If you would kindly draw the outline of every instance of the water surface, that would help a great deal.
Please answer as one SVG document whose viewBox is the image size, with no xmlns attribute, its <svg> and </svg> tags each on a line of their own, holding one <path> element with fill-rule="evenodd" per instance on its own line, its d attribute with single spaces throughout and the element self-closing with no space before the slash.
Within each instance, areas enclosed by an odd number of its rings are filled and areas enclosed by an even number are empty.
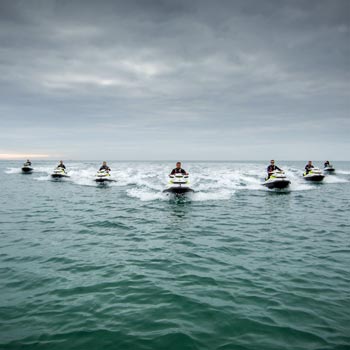
<svg viewBox="0 0 350 350">
<path fill-rule="evenodd" d="M 197 193 L 178 200 L 162 193 L 167 181 L 167 175 L 173 166 L 172 162 L 110 162 L 116 182 L 108 186 L 97 186 L 92 180 L 100 162 L 66 162 L 71 178 L 63 181 L 50 181 L 49 174 L 57 163 L 49 161 L 34 162 L 35 172 L 29 175 L 20 174 L 18 162 L 2 161 L 0 165 L 1 196 L 0 201 L 0 349 L 279 349 L 350 349 L 350 240 L 349 200 L 350 196 L 350 162 L 334 163 L 338 174 L 327 177 L 321 185 L 306 183 L 301 176 L 304 162 L 280 162 L 292 182 L 290 191 L 276 192 L 261 187 L 266 165 L 260 162 L 189 162 L 182 164 L 191 173 L 191 184 Z"/>
</svg>

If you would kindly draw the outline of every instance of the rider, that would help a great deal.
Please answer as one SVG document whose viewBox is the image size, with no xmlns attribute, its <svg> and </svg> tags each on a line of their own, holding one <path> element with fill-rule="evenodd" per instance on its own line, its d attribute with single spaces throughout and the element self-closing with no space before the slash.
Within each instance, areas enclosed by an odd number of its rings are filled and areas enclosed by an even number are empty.
<svg viewBox="0 0 350 350">
<path fill-rule="evenodd" d="M 277 170 L 279 171 L 283 171 L 280 168 L 275 165 L 275 161 L 271 159 L 270 164 L 267 168 L 267 171 L 268 175 L 267 179 L 269 179 L 273 172 Z"/>
<path fill-rule="evenodd" d="M 176 168 L 175 168 L 171 171 L 170 175 L 172 175 L 180 173 L 184 175 L 188 175 L 188 174 L 185 170 L 181 168 L 181 162 L 177 162 L 176 164 Z"/>
<path fill-rule="evenodd" d="M 324 167 L 325 168 L 330 166 L 330 162 L 327 160 L 326 162 L 325 160 Z"/>
<path fill-rule="evenodd" d="M 29 166 L 31 166 L 31 162 L 28 158 L 24 165 Z"/>
<path fill-rule="evenodd" d="M 314 169 L 313 163 L 312 165 L 312 161 L 308 161 L 307 165 L 305 166 L 306 174 L 306 175 L 310 172 L 313 167 Z"/>
<path fill-rule="evenodd" d="M 66 169 L 65 165 L 64 165 L 62 160 L 60 160 L 60 162 L 58 166 L 57 167 L 57 168 Z"/>
<path fill-rule="evenodd" d="M 106 160 L 105 162 L 104 160 L 103 163 L 99 170 L 99 171 L 104 170 L 108 172 L 112 170 L 107 166 Z"/>
</svg>

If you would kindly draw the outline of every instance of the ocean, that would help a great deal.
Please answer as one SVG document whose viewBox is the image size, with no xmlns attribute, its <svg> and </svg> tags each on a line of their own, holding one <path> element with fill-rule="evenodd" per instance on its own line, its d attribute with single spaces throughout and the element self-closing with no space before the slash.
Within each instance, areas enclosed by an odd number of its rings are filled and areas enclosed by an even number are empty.
<svg viewBox="0 0 350 350">
<path fill-rule="evenodd" d="M 49 176 L 57 161 L 33 161 L 33 174 L 20 174 L 21 161 L 0 161 L 0 349 L 55 349 L 60 350 L 139 349 L 298 350 L 350 349 L 350 162 L 334 162 L 336 174 L 327 176 L 322 184 L 307 183 L 301 175 L 306 162 L 278 162 L 292 182 L 289 191 L 269 191 L 261 185 L 268 164 L 261 162 L 184 162 L 183 167 L 190 173 L 191 185 L 196 192 L 180 199 L 161 193 L 168 181 L 167 175 L 174 166 L 174 162 L 109 162 L 116 182 L 103 187 L 92 180 L 101 162 L 93 161 L 67 161 L 66 166 L 71 178 L 53 182 Z"/>
</svg>

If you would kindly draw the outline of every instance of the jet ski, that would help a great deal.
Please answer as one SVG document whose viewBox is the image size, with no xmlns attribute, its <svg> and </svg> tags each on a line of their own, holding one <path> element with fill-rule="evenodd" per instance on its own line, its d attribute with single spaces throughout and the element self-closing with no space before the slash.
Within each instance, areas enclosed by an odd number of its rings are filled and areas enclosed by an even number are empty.
<svg viewBox="0 0 350 350">
<path fill-rule="evenodd" d="M 272 172 L 269 178 L 266 178 L 262 185 L 270 189 L 282 189 L 287 188 L 290 184 L 291 183 L 286 177 L 285 173 L 282 171 L 277 171 L 277 170 Z"/>
<path fill-rule="evenodd" d="M 21 169 L 23 173 L 30 174 L 28 173 L 32 173 L 33 169 L 28 163 L 24 163 Z"/>
<path fill-rule="evenodd" d="M 104 170 L 99 170 L 95 176 L 95 181 L 98 183 L 102 183 L 113 182 L 116 180 L 112 179 L 111 175 L 108 171 Z"/>
<path fill-rule="evenodd" d="M 331 174 L 335 172 L 335 171 L 334 167 L 330 164 L 328 166 L 324 167 L 323 171 L 326 173 Z"/>
<path fill-rule="evenodd" d="M 51 175 L 52 178 L 56 179 L 65 178 L 69 177 L 69 176 L 65 170 L 64 168 L 58 167 L 57 168 L 56 167 Z"/>
<path fill-rule="evenodd" d="M 324 178 L 325 177 L 321 170 L 320 169 L 315 167 L 315 168 L 310 169 L 310 170 L 308 173 L 304 172 L 303 175 L 304 179 L 310 181 L 317 182 L 321 182 Z"/>
<path fill-rule="evenodd" d="M 179 174 L 169 175 L 170 179 L 167 188 L 162 192 L 167 193 L 173 193 L 177 195 L 186 193 L 190 192 L 194 192 L 194 190 L 189 187 L 189 175 L 184 175 L 180 173 Z"/>
</svg>

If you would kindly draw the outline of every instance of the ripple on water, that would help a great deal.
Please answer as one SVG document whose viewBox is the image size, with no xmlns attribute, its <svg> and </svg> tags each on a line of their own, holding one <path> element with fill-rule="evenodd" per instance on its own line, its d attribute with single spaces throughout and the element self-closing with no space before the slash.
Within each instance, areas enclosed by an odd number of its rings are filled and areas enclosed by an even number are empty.
<svg viewBox="0 0 350 350">
<path fill-rule="evenodd" d="M 258 173 L 266 172 L 262 163 L 251 163 L 249 172 L 245 163 L 205 163 L 192 165 L 193 183 L 201 192 L 189 198 L 171 199 L 161 194 L 165 165 L 161 163 L 152 164 L 158 175 L 148 174 L 149 164 L 135 163 L 123 164 L 118 185 L 101 188 L 86 185 L 97 167 L 78 163 L 71 167 L 84 168 L 83 179 L 73 176 L 71 182 L 57 183 L 42 181 L 12 173 L 0 179 L 3 195 L 0 199 L 0 275 L 1 281 L 0 302 L 0 349 L 150 349 L 274 349 L 278 350 L 345 349 L 349 346 L 349 261 L 348 216 L 350 187 L 348 182 L 325 183 L 319 187 L 303 183 L 299 173 L 300 163 L 283 166 L 292 178 L 293 184 L 289 193 L 273 193 L 261 189 Z M 52 170 L 52 164 L 48 162 L 41 167 L 42 175 Z M 211 170 L 216 171 L 217 179 L 207 180 Z"/>
</svg>

